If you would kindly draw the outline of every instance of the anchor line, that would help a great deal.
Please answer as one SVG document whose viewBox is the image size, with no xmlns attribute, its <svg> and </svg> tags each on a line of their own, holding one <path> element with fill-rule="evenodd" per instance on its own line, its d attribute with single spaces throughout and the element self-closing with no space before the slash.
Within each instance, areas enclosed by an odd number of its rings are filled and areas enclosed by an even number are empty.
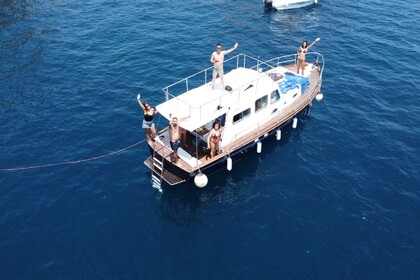
<svg viewBox="0 0 420 280">
<path fill-rule="evenodd" d="M 23 167 L 11 168 L 0 168 L 0 171 L 18 171 L 23 170 L 36 169 L 55 166 L 74 164 L 80 163 L 97 160 L 103 158 L 107 157 L 123 152 L 136 146 L 144 142 L 145 140 L 145 139 L 130 145 L 124 148 L 105 154 L 89 158 L 77 160 L 68 161 L 62 162 L 45 164 L 41 165 Z"/>
</svg>

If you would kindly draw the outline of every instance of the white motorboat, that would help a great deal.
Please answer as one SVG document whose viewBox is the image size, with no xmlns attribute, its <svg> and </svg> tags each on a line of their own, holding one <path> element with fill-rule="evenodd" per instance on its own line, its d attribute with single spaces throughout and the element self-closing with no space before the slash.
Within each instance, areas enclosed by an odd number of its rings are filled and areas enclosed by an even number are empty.
<svg viewBox="0 0 420 280">
<path fill-rule="evenodd" d="M 295 128 L 300 114 L 307 114 L 312 105 L 312 100 L 320 95 L 324 62 L 323 55 L 313 52 L 306 55 L 306 65 L 303 76 L 296 73 L 296 54 L 279 57 L 265 61 L 243 54 L 224 60 L 224 75 L 225 89 L 221 88 L 220 78 L 216 79 L 215 88 L 211 87 L 212 66 L 175 83 L 163 89 L 166 101 L 155 107 L 164 119 L 163 128 L 155 139 L 147 142 L 152 155 L 143 163 L 151 170 L 153 186 L 159 189 L 163 180 L 172 185 L 194 181 L 198 187 L 207 184 L 207 176 L 226 167 L 230 171 L 235 163 L 248 153 L 254 151 L 261 152 L 263 143 L 271 139 L 281 140 L 281 128 L 292 123 Z M 174 162 L 169 138 L 168 123 L 174 117 L 184 120 L 178 125 L 186 131 L 181 146 L 178 150 L 179 160 Z M 220 139 L 217 155 L 209 157 L 208 145 L 209 133 L 215 120 L 221 124 L 223 140 Z M 159 120 L 158 127 L 162 125 Z"/>
<path fill-rule="evenodd" d="M 264 0 L 264 3 L 267 8 L 274 8 L 277 10 L 283 10 L 300 8 L 305 7 L 319 3 L 318 2 L 318 0 Z"/>
</svg>

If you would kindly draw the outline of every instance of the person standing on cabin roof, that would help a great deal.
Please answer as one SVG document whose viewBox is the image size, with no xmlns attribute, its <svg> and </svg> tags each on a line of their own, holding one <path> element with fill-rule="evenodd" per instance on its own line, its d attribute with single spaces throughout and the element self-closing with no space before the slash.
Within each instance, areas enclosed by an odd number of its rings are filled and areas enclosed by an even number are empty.
<svg viewBox="0 0 420 280">
<path fill-rule="evenodd" d="M 189 118 L 189 116 L 185 117 L 178 120 L 178 118 L 177 117 L 173 117 L 169 124 L 170 145 L 173 152 L 172 155 L 172 162 L 177 163 L 179 159 L 178 150 L 181 144 L 181 139 L 183 135 L 183 130 L 184 129 L 180 128 L 179 123 L 187 118 Z"/>
<path fill-rule="evenodd" d="M 234 50 L 238 47 L 238 43 L 235 43 L 233 48 L 230 49 L 226 51 L 222 51 L 222 45 L 221 43 L 217 43 L 216 47 L 216 51 L 212 53 L 210 60 L 210 62 L 214 64 L 214 67 L 212 73 L 212 89 L 214 89 L 214 86 L 217 75 L 219 75 L 221 82 L 222 90 L 224 90 L 224 84 L 223 73 L 224 75 L 223 68 L 224 57 L 227 53 L 228 54 Z"/>
<path fill-rule="evenodd" d="M 144 112 L 144 118 L 142 124 L 142 128 L 146 129 L 145 130 L 147 141 L 150 141 L 152 138 L 156 137 L 156 129 L 153 120 L 154 115 L 158 113 L 155 109 L 151 107 L 151 106 L 148 102 L 142 103 L 140 98 L 140 94 L 137 94 L 137 99 L 138 103 Z"/>
<path fill-rule="evenodd" d="M 306 54 L 311 47 L 321 39 L 319 38 L 317 38 L 313 43 L 308 46 L 308 42 L 304 40 L 298 50 L 297 57 L 297 74 L 299 74 L 299 70 L 300 68 L 302 72 L 302 76 L 304 76 L 304 69 L 306 65 L 306 60 L 305 62 Z"/>
</svg>

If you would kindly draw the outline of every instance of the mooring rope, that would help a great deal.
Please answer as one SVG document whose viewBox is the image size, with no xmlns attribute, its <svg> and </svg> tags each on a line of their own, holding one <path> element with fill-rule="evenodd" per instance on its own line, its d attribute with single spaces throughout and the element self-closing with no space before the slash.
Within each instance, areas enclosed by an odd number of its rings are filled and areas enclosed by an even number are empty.
<svg viewBox="0 0 420 280">
<path fill-rule="evenodd" d="M 23 167 L 9 168 L 0 168 L 0 171 L 16 171 L 23 170 L 36 169 L 55 166 L 64 165 L 74 164 L 79 163 L 97 160 L 103 158 L 107 157 L 123 152 L 136 146 L 146 141 L 145 139 L 138 142 L 121 149 L 105 154 L 85 159 L 75 160 L 62 162 L 45 164 L 41 165 Z"/>
</svg>

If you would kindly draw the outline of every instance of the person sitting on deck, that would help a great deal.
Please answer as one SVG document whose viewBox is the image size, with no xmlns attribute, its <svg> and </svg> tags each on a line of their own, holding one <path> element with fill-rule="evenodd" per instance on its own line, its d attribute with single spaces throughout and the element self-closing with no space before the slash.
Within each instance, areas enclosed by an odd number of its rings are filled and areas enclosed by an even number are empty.
<svg viewBox="0 0 420 280">
<path fill-rule="evenodd" d="M 189 117 L 185 117 L 178 120 L 178 118 L 177 117 L 173 117 L 169 124 L 169 131 L 171 150 L 172 148 L 173 152 L 171 156 L 171 161 L 175 163 L 177 163 L 179 159 L 178 150 L 181 144 L 181 140 L 184 136 L 183 129 L 179 126 L 179 122 L 183 121 L 185 119 L 190 117 L 188 116 Z"/>
<path fill-rule="evenodd" d="M 219 121 L 215 121 L 212 126 L 213 127 L 211 131 L 209 133 L 207 141 L 208 143 L 208 147 L 210 150 L 210 158 L 214 157 L 216 155 L 216 151 L 219 150 L 219 142 L 222 141 L 221 130 L 220 122 Z"/>
</svg>

